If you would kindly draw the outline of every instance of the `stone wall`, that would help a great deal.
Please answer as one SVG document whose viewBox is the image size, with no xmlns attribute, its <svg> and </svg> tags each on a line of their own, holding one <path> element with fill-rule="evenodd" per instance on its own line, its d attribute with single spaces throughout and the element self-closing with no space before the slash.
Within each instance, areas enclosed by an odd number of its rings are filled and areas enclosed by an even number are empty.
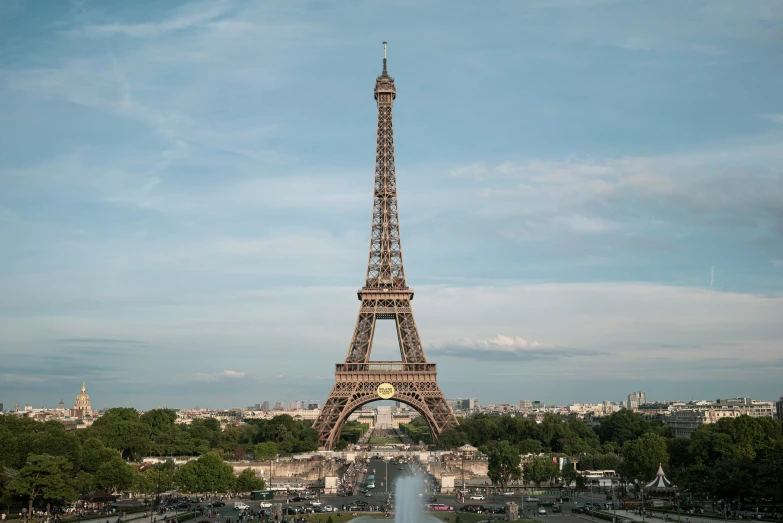
<svg viewBox="0 0 783 523">
<path fill-rule="evenodd" d="M 463 476 L 463 460 L 447 461 L 429 462 L 427 465 L 429 471 L 437 478 L 444 476 L 450 475 L 460 480 Z M 488 460 L 464 460 L 464 476 L 466 480 L 481 477 L 487 477 L 488 473 Z"/>
<path fill-rule="evenodd" d="M 340 465 L 332 461 L 308 461 L 292 460 L 290 461 L 255 461 L 229 462 L 237 475 L 247 468 L 253 470 L 257 477 L 261 477 L 268 481 L 271 467 L 271 474 L 274 482 L 285 482 L 312 481 L 329 476 L 336 475 Z"/>
</svg>

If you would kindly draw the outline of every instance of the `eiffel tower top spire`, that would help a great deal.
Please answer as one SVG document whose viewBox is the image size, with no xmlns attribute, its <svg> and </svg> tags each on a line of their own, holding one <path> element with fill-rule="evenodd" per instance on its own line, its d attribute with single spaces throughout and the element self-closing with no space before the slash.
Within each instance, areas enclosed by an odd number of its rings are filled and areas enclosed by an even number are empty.
<svg viewBox="0 0 783 523">
<path fill-rule="evenodd" d="M 407 290 L 403 265 L 398 213 L 393 128 L 392 113 L 393 100 L 397 97 L 393 78 L 388 75 L 386 53 L 386 42 L 384 41 L 383 73 L 377 77 L 374 93 L 378 108 L 378 121 L 377 125 L 373 209 L 370 250 L 365 289 L 371 290 L 384 289 Z"/>
<path fill-rule="evenodd" d="M 387 67 L 387 62 L 386 49 L 387 41 L 384 41 L 383 44 L 384 53 L 383 62 L 383 69 L 382 76 L 388 76 Z"/>
</svg>

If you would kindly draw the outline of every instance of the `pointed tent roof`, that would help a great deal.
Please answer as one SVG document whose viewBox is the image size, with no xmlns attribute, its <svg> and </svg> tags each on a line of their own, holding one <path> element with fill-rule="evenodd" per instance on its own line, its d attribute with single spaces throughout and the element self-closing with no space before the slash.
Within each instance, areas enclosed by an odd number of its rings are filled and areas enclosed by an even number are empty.
<svg viewBox="0 0 783 523">
<path fill-rule="evenodd" d="M 666 477 L 661 464 L 659 464 L 659 468 L 655 479 L 645 485 L 645 489 L 660 490 L 672 489 L 676 487 Z"/>
</svg>

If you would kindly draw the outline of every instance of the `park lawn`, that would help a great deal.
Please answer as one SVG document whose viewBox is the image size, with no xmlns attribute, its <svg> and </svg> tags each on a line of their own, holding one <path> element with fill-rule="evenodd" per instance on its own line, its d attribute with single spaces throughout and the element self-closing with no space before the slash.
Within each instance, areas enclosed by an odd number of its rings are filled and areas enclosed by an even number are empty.
<svg viewBox="0 0 783 523">
<path fill-rule="evenodd" d="M 402 444 L 402 440 L 400 438 L 378 437 L 370 437 L 368 441 L 369 444 L 381 445 L 394 444 Z"/>
</svg>

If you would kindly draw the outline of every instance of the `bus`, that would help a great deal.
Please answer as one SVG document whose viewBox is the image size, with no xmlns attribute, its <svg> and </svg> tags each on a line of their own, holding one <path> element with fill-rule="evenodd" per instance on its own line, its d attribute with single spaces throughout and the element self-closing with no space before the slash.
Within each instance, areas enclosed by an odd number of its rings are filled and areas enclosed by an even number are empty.
<svg viewBox="0 0 783 523">
<path fill-rule="evenodd" d="M 428 510 L 435 511 L 453 511 L 455 510 L 453 506 L 449 506 L 444 504 L 439 504 L 435 503 L 437 504 L 430 504 L 427 506 Z"/>
<path fill-rule="evenodd" d="M 375 475 L 371 474 L 367 476 L 366 483 L 366 487 L 369 489 L 374 489 L 375 487 Z"/>
</svg>

